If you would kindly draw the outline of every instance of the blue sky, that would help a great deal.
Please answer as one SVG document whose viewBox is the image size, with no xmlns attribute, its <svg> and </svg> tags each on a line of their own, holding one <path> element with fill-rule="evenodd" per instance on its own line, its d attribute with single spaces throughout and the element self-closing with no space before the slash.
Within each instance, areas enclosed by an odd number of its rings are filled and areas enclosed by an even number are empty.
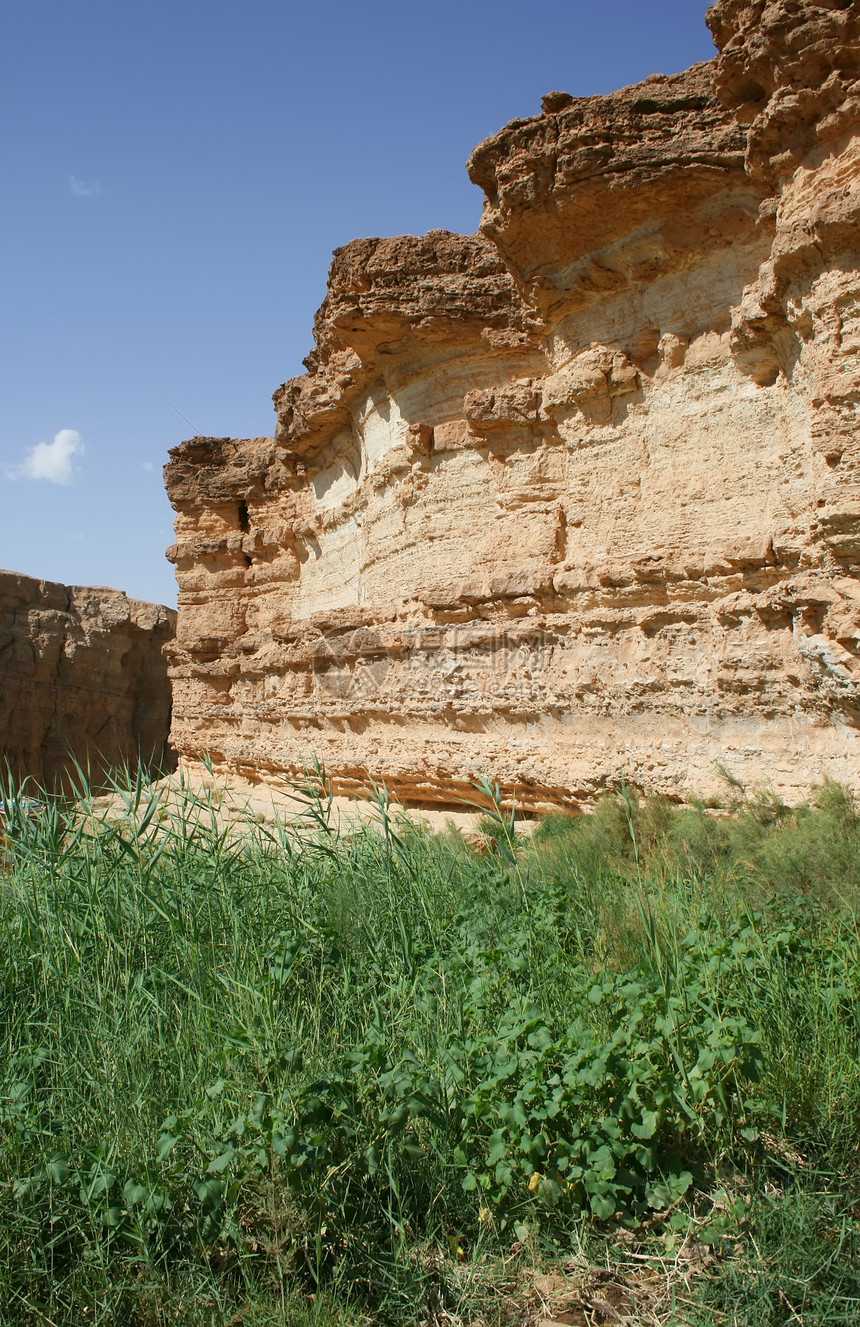
<svg viewBox="0 0 860 1327">
<path fill-rule="evenodd" d="M 482 198 L 463 169 L 471 147 L 513 118 L 538 113 L 542 93 L 559 87 L 577 96 L 609 91 L 655 72 L 671 73 L 714 54 L 701 0 L 519 2 L 476 0 L 300 4 L 279 0 L 13 0 L 5 7 L 0 67 L 4 207 L 0 212 L 0 493 L 0 566 L 67 583 L 113 585 L 139 597 L 175 604 L 173 573 L 162 554 L 173 533 L 160 475 L 168 448 L 194 432 L 248 437 L 273 431 L 272 391 L 302 368 L 333 247 L 358 236 L 477 229 Z"/>
</svg>

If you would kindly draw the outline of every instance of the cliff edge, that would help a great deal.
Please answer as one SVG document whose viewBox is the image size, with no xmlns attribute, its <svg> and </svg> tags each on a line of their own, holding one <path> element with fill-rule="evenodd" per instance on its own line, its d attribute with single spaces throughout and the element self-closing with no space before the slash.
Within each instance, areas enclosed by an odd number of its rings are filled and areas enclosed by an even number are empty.
<svg viewBox="0 0 860 1327">
<path fill-rule="evenodd" d="M 89 770 L 95 786 L 111 768 L 124 763 L 134 769 L 139 761 L 157 771 L 170 762 L 167 744 L 172 699 L 163 647 L 174 633 L 176 614 L 168 608 L 130 599 L 123 592 L 102 587 L 71 587 L 0 570 L 0 778 L 7 765 L 17 780 L 29 776 L 47 787 L 63 783 L 76 761 Z"/>
<path fill-rule="evenodd" d="M 513 122 L 473 151 L 467 169 L 486 196 L 479 234 L 356 240 L 335 253 L 305 373 L 276 391 L 277 431 L 268 439 L 195 438 L 174 449 L 164 475 L 175 515 L 179 626 L 171 651 L 174 698 L 172 741 L 182 756 L 260 778 L 295 772 L 316 755 L 344 793 L 381 779 L 405 802 L 450 803 L 484 772 L 527 808 L 577 804 L 619 778 L 674 797 L 713 794 L 719 767 L 796 799 L 824 775 L 855 784 L 860 776 L 858 649 L 860 645 L 860 272 L 860 4 L 855 0 L 721 0 L 706 15 L 719 52 L 713 61 L 600 98 L 548 93 L 540 115 Z"/>
</svg>

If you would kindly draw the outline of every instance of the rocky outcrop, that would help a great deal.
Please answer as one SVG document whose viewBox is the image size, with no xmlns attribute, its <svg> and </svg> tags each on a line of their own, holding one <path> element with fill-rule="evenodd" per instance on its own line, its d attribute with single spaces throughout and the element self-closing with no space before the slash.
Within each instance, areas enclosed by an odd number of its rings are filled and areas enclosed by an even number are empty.
<svg viewBox="0 0 860 1327">
<path fill-rule="evenodd" d="M 0 570 L 0 773 L 8 765 L 17 780 L 29 776 L 48 787 L 62 782 L 75 761 L 89 768 L 97 785 L 107 769 L 124 762 L 134 769 L 139 758 L 149 767 L 162 768 L 170 762 L 167 745 L 172 699 L 163 648 L 174 632 L 176 615 L 171 609 L 127 598 L 122 592 L 105 588 L 70 587 Z"/>
<path fill-rule="evenodd" d="M 480 233 L 357 241 L 336 252 L 305 373 L 276 392 L 277 428 L 273 439 L 194 439 L 173 450 L 165 475 L 176 518 L 179 629 L 173 652 L 174 742 L 182 755 L 259 777 L 294 772 L 316 755 L 344 792 L 381 778 L 405 801 L 446 803 L 464 794 L 476 772 L 489 775 L 524 806 L 575 805 L 619 777 L 674 797 L 714 793 L 720 768 L 795 798 L 824 775 L 853 783 L 860 774 L 858 659 L 860 644 L 860 427 L 860 228 L 860 5 L 832 0 L 722 0 L 707 13 L 719 52 L 714 61 L 601 98 L 548 94 L 541 115 L 513 122 L 474 151 L 467 168 L 486 195 Z"/>
</svg>

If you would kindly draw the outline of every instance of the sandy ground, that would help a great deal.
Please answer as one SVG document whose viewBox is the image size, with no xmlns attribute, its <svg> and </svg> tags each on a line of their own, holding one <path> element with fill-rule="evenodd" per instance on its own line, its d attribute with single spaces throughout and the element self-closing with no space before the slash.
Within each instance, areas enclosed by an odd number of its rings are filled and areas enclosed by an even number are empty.
<svg viewBox="0 0 860 1327">
<path fill-rule="evenodd" d="M 286 781 L 253 782 L 236 775 L 205 774 L 181 769 L 149 786 L 144 796 L 145 805 L 153 795 L 159 799 L 164 814 L 178 813 L 195 801 L 199 807 L 211 807 L 220 825 L 240 824 L 252 821 L 260 825 L 314 823 L 309 811 L 310 799 Z M 389 811 L 393 822 L 405 821 L 420 825 L 433 834 L 454 830 L 473 842 L 480 839 L 479 824 L 485 814 L 482 810 L 426 809 L 406 809 L 392 802 Z M 372 801 L 335 797 L 331 800 L 330 819 L 333 829 L 347 834 L 358 825 L 380 823 L 380 808 Z M 124 812 L 126 799 L 119 794 L 108 794 L 94 799 L 93 810 L 96 817 Z"/>
</svg>

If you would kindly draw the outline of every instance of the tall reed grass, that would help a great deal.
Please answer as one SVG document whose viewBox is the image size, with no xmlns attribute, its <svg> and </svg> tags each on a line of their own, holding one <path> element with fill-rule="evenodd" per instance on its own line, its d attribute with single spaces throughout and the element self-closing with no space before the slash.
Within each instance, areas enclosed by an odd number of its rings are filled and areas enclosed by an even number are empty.
<svg viewBox="0 0 860 1327">
<path fill-rule="evenodd" d="M 849 1323 L 860 1315 L 857 1251 L 860 1118 L 860 938 L 856 915 L 860 830 L 851 797 L 832 784 L 795 812 L 759 794 L 721 817 L 622 794 L 605 798 L 590 818 L 549 817 L 527 838 L 494 801 L 481 852 L 453 832 L 434 837 L 401 819 L 377 789 L 377 824 L 336 829 L 323 776 L 295 791 L 303 812 L 293 824 L 225 823 L 213 799 L 185 788 L 171 800 L 140 777 L 118 785 L 110 812 L 97 812 L 86 787 L 34 814 L 11 783 L 0 794 L 6 839 L 0 885 L 3 930 L 0 1089 L 0 1323 L 491 1322 L 513 1312 L 497 1292 L 503 1265 L 564 1260 L 573 1248 L 709 1248 L 709 1270 L 678 1322 Z"/>
</svg>

